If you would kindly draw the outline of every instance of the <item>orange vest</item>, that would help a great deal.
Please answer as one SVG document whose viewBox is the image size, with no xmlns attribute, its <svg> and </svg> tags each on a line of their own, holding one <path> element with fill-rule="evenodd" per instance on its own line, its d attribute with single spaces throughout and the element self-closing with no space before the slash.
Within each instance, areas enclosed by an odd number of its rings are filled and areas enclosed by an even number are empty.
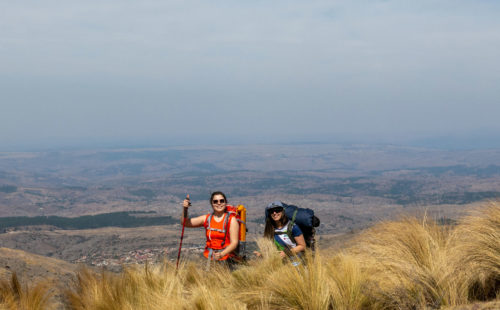
<svg viewBox="0 0 500 310">
<path fill-rule="evenodd" d="M 233 213 L 226 212 L 220 222 L 216 222 L 212 214 L 207 214 L 203 225 L 206 230 L 206 245 L 204 253 L 203 253 L 206 258 L 209 258 L 214 251 L 217 252 L 222 250 L 227 247 L 230 243 L 230 236 L 229 229 L 231 221 L 235 216 Z M 220 260 L 225 260 L 234 255 L 233 253 L 230 253 L 221 258 Z"/>
</svg>

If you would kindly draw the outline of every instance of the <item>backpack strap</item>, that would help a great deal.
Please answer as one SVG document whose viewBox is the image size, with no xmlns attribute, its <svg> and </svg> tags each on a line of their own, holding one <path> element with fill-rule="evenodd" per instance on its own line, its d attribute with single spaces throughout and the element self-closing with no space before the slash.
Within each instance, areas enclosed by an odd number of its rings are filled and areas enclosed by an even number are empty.
<svg viewBox="0 0 500 310">
<path fill-rule="evenodd" d="M 213 216 L 213 213 L 211 213 L 211 215 L 210 213 L 206 219 L 207 225 L 208 237 L 210 241 L 211 239 L 211 233 L 212 229 L 210 225 L 211 225 L 211 220 Z"/>
<path fill-rule="evenodd" d="M 223 226 L 224 238 L 222 242 L 221 246 L 224 246 L 226 238 L 227 238 L 227 234 L 229 229 L 228 224 L 230 216 L 230 213 L 228 212 L 226 212 Z"/>
<path fill-rule="evenodd" d="M 292 218 L 288 223 L 287 227 L 287 231 L 286 233 L 290 239 L 291 240 L 294 242 L 295 242 L 293 237 L 292 235 L 292 231 L 293 227 L 295 224 L 296 216 L 298 212 L 298 208 L 297 210 L 296 208 L 293 214 Z"/>
</svg>

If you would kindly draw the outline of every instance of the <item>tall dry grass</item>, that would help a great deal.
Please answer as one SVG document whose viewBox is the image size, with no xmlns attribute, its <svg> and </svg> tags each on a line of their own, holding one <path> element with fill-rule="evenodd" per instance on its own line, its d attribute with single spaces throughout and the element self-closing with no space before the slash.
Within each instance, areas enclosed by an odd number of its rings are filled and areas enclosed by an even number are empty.
<svg viewBox="0 0 500 310">
<path fill-rule="evenodd" d="M 81 271 L 73 287 L 67 294 L 69 308 L 74 309 L 350 309 L 437 309 L 441 307 L 466 304 L 477 299 L 493 299 L 499 292 L 500 258 L 500 204 L 493 204 L 482 211 L 463 219 L 456 228 L 441 226 L 427 219 L 407 218 L 395 221 L 381 223 L 367 230 L 338 253 L 317 252 L 315 256 L 306 255 L 305 263 L 298 267 L 282 261 L 272 243 L 263 239 L 257 240 L 263 258 L 254 260 L 232 272 L 220 266 L 212 266 L 209 272 L 205 270 L 205 265 L 183 262 L 177 274 L 173 265 L 166 263 L 160 266 L 150 266 L 125 269 L 121 274 L 95 273 L 88 270 Z"/>
<path fill-rule="evenodd" d="M 444 305 L 454 305 L 464 303 L 467 299 L 466 292 L 461 289 L 461 280 L 455 276 L 455 271 L 449 263 L 449 247 L 448 242 L 449 228 L 440 226 L 433 222 L 426 219 L 406 218 L 398 221 L 381 223 L 362 234 L 350 251 L 357 259 L 363 262 L 363 269 L 370 274 L 365 291 L 369 298 L 373 308 L 395 309 L 404 308 L 410 309 L 415 308 L 419 309 L 427 307 L 438 308 Z"/>
<path fill-rule="evenodd" d="M 40 282 L 32 287 L 25 284 L 21 284 L 15 272 L 13 273 L 10 280 L 0 280 L 0 309 L 13 310 L 19 309 L 26 310 L 45 310 L 56 309 L 57 305 L 55 301 L 51 298 L 54 296 L 54 291 L 51 287 L 51 283 L 44 281 Z"/>
<path fill-rule="evenodd" d="M 232 295 L 234 290 L 230 270 L 220 266 L 212 266 L 210 271 L 206 272 L 202 267 L 189 263 L 183 262 L 177 272 L 173 264 L 165 263 L 161 266 L 127 267 L 120 275 L 107 272 L 95 273 L 86 268 L 80 271 L 72 289 L 66 292 L 69 308 L 77 310 L 92 309 L 124 310 L 141 309 L 147 310 L 160 309 L 244 309 L 246 305 L 228 297 Z"/>
<path fill-rule="evenodd" d="M 329 286 L 330 294 L 331 308 L 344 310 L 357 309 L 367 309 L 370 305 L 370 301 L 365 291 L 367 284 L 370 280 L 370 274 L 363 267 L 363 263 L 358 257 L 346 254 L 340 253 L 326 261 L 327 272 L 326 281 Z"/>
<path fill-rule="evenodd" d="M 456 272 L 460 274 L 469 293 L 469 298 L 483 300 L 500 297 L 500 203 L 490 203 L 484 208 L 473 211 L 470 215 L 462 219 L 451 237 L 450 243 L 453 245 L 454 254 L 451 262 L 454 266 Z"/>
<path fill-rule="evenodd" d="M 261 254 L 260 258 L 249 262 L 248 266 L 243 266 L 234 271 L 232 274 L 233 283 L 235 291 L 239 292 L 238 295 L 239 300 L 246 304 L 250 309 L 266 309 L 270 308 L 271 296 L 269 290 L 265 289 L 267 281 L 271 274 L 283 268 L 282 260 L 279 256 L 274 243 L 262 238 L 261 238 L 256 241 Z"/>
<path fill-rule="evenodd" d="M 246 305 L 235 298 L 237 292 L 233 278 L 229 269 L 222 265 L 212 265 L 208 271 L 205 265 L 197 267 L 192 264 L 189 270 L 189 278 L 192 280 L 185 286 L 189 293 L 185 296 L 187 303 L 187 309 L 205 309 L 209 310 L 224 309 L 234 310 L 241 309 L 246 309 Z"/>
<path fill-rule="evenodd" d="M 184 306 L 183 291 L 184 288 L 183 283 L 184 274 L 176 274 L 173 265 L 154 266 L 152 267 L 147 265 L 143 268 L 135 267 L 126 268 L 121 274 L 113 274 L 109 272 L 94 273 L 88 269 L 82 269 L 79 273 L 72 289 L 66 292 L 69 308 L 77 310 L 96 309 L 108 310 L 159 309 L 179 309 Z"/>
<path fill-rule="evenodd" d="M 303 263 L 297 266 L 293 266 L 290 264 L 285 265 L 268 275 L 264 284 L 264 289 L 269 293 L 269 303 L 272 308 L 277 309 L 302 309 L 306 310 L 321 309 L 328 309 L 330 304 L 331 297 L 328 283 L 323 282 L 327 277 L 327 269 L 319 254 L 314 257 L 308 255 Z"/>
</svg>

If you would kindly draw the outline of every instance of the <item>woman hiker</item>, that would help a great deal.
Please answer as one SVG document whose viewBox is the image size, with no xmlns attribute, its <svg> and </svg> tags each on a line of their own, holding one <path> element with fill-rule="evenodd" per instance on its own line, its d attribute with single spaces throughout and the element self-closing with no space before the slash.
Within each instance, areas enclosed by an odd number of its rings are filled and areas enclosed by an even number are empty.
<svg viewBox="0 0 500 310">
<path fill-rule="evenodd" d="M 214 212 L 192 218 L 189 218 L 187 210 L 191 204 L 188 194 L 183 203 L 184 211 L 181 218 L 181 223 L 184 223 L 184 214 L 186 217 L 185 227 L 204 227 L 206 231 L 206 246 L 203 254 L 209 261 L 218 261 L 232 268 L 233 262 L 232 258 L 234 255 L 233 251 L 237 248 L 239 239 L 239 224 L 234 213 L 227 212 L 226 208 L 227 204 L 227 199 L 224 193 L 217 191 L 211 194 L 210 201 L 213 211 Z"/>
<path fill-rule="evenodd" d="M 283 204 L 279 200 L 269 204 L 266 208 L 266 220 L 264 232 L 264 237 L 274 241 L 275 244 L 282 259 L 288 258 L 291 260 L 292 264 L 296 266 L 300 264 L 300 258 L 305 250 L 306 248 L 306 243 L 302 232 L 298 225 L 295 224 L 291 227 L 289 227 L 289 220 L 285 213 Z"/>
</svg>

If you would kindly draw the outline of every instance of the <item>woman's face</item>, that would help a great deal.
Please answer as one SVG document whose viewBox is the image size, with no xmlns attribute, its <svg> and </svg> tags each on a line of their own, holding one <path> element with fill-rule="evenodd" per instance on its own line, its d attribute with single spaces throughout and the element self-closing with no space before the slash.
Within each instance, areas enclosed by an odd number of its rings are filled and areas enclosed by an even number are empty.
<svg viewBox="0 0 500 310">
<path fill-rule="evenodd" d="M 226 208 L 226 203 L 225 199 L 223 195 L 214 195 L 214 196 L 212 199 L 212 206 L 215 212 L 224 212 Z"/>
<path fill-rule="evenodd" d="M 274 222 L 280 221 L 283 215 L 283 208 L 274 208 L 269 210 L 271 218 Z"/>
</svg>

